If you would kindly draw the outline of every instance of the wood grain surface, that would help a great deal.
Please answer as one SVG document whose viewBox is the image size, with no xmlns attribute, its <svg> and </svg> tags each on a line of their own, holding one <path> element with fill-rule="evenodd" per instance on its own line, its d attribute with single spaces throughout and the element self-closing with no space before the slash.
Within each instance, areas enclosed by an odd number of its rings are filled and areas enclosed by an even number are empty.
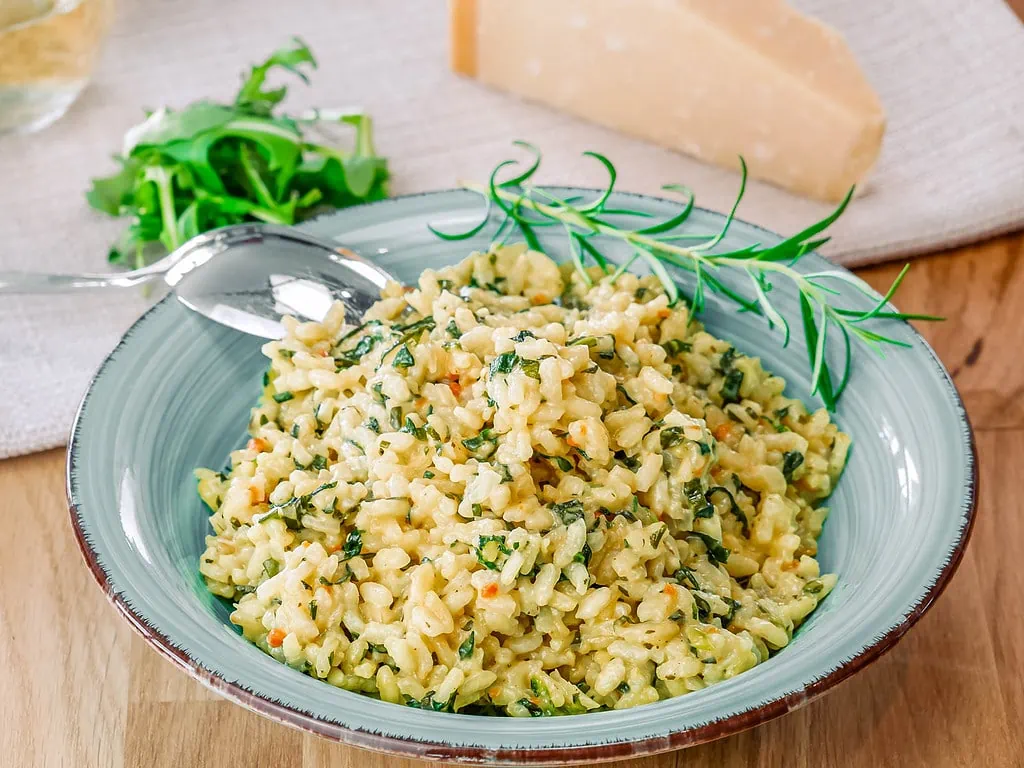
<svg viewBox="0 0 1024 768">
<path fill-rule="evenodd" d="M 622 768 L 687 768 L 745 766 L 813 767 L 1024 766 L 1024 592 L 1019 585 L 1019 555 L 1024 536 L 1024 508 L 1016 489 L 1024 461 L 1024 326 L 1019 309 L 1024 303 L 1024 233 L 917 260 L 902 291 L 901 307 L 947 316 L 947 322 L 921 328 L 955 376 L 978 434 L 981 497 L 975 533 L 959 572 L 937 604 L 894 650 L 828 695 L 801 710 L 731 738 L 677 753 L 616 764 Z M 210 693 L 151 651 L 111 609 L 81 560 L 71 532 L 64 492 L 64 453 L 55 451 L 0 463 L 0 510 L 16 532 L 32 525 L 32 535 L 0 536 L 0 767 L 71 766 L 78 768 L 196 768 L 200 766 L 242 768 L 412 768 L 425 765 L 334 745 L 268 721 Z M 876 289 L 888 283 L 900 268 L 897 264 L 860 272 Z"/>
</svg>

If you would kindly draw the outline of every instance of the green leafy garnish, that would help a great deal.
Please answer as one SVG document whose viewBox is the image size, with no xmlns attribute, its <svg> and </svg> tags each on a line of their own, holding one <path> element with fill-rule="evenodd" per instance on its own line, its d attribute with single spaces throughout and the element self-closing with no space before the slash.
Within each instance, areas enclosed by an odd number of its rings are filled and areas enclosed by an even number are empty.
<svg viewBox="0 0 1024 768">
<path fill-rule="evenodd" d="M 199 100 L 181 109 L 159 108 L 126 134 L 117 173 L 93 180 L 86 199 L 93 208 L 113 216 L 130 216 L 131 223 L 109 252 L 110 262 L 139 268 L 204 231 L 250 220 L 292 225 L 323 211 L 387 197 L 387 164 L 373 149 L 371 117 L 360 111 L 317 110 L 302 116 L 289 116 L 278 111 L 287 93 L 287 87 L 267 88 L 267 76 L 281 69 L 309 82 L 305 70 L 317 68 L 313 53 L 297 38 L 251 68 L 231 105 Z M 320 144 L 312 130 L 329 124 L 344 125 L 353 131 L 352 149 L 343 150 Z"/>
<path fill-rule="evenodd" d="M 342 548 L 342 553 L 345 559 L 350 559 L 360 554 L 363 546 L 362 537 L 362 532 L 357 529 L 353 529 L 347 536 Z"/>
<path fill-rule="evenodd" d="M 783 473 L 787 481 L 792 481 L 794 472 L 804 463 L 804 455 L 798 451 L 790 451 L 783 454 Z"/>
<path fill-rule="evenodd" d="M 398 350 L 393 360 L 394 367 L 399 368 L 407 368 L 412 366 L 415 364 L 415 360 L 407 345 L 403 344 Z"/>
<path fill-rule="evenodd" d="M 685 482 L 684 487 L 684 492 L 688 505 L 692 511 L 695 519 L 714 517 L 714 507 L 707 501 L 700 478 L 695 478 Z"/>
<path fill-rule="evenodd" d="M 685 438 L 684 433 L 684 428 L 679 426 L 663 428 L 660 432 L 660 442 L 663 450 L 667 449 L 682 442 Z"/>
<path fill-rule="evenodd" d="M 705 545 L 710 560 L 724 565 L 727 561 L 730 553 L 728 549 L 723 546 L 720 541 L 709 535 L 698 531 L 688 531 L 685 535 L 700 538 Z"/>
<path fill-rule="evenodd" d="M 584 514 L 584 507 L 582 502 L 578 499 L 574 499 L 569 501 L 553 504 L 550 509 L 564 525 L 568 526 L 577 520 L 582 518 Z"/>
<path fill-rule="evenodd" d="M 519 359 L 518 355 L 513 352 L 506 352 L 495 357 L 490 364 L 490 373 L 492 377 L 501 374 L 506 374 L 511 373 Z"/>
<path fill-rule="evenodd" d="M 479 459 L 485 459 L 490 457 L 497 449 L 497 435 L 491 428 L 485 428 L 481 433 L 474 437 L 462 440 L 462 445 L 475 455 Z"/>
<path fill-rule="evenodd" d="M 567 472 L 572 471 L 574 465 L 567 458 L 560 456 L 542 456 L 545 458 L 554 463 L 560 471 Z"/>
<path fill-rule="evenodd" d="M 464 642 L 459 646 L 458 651 L 459 658 L 464 660 L 471 657 L 474 651 L 475 643 L 475 631 L 471 631 Z"/>
<path fill-rule="evenodd" d="M 509 555 L 513 551 L 507 546 L 505 536 L 501 535 L 481 535 L 478 540 L 477 553 L 477 559 L 480 564 L 490 570 L 500 570 L 497 560 L 498 554 Z"/>
<path fill-rule="evenodd" d="M 866 328 L 866 323 L 876 321 L 941 320 L 934 316 L 899 312 L 887 308 L 909 267 L 904 268 L 881 298 L 860 280 L 841 270 L 801 272 L 794 267 L 800 259 L 829 241 L 820 235 L 840 217 L 853 197 L 853 188 L 833 213 L 781 242 L 763 247 L 760 243 L 733 250 L 714 252 L 726 237 L 746 188 L 747 168 L 741 157 L 741 189 L 719 232 L 698 235 L 677 233 L 694 209 L 694 194 L 682 185 L 666 185 L 664 189 L 684 195 L 684 207 L 675 215 L 653 224 L 647 211 L 610 207 L 617 172 L 610 160 L 595 152 L 583 153 L 599 162 L 609 174 L 609 183 L 592 202 L 581 202 L 579 198 L 563 198 L 531 182 L 540 165 L 541 153 L 532 145 L 519 141 L 514 144 L 532 154 L 528 168 L 504 180 L 500 174 L 518 161 L 508 159 L 495 166 L 487 183 L 463 183 L 464 188 L 482 195 L 487 206 L 482 220 L 467 231 L 455 233 L 432 232 L 448 240 L 469 239 L 494 222 L 506 241 L 508 228 L 519 231 L 531 249 L 541 250 L 537 227 L 562 227 L 569 243 L 567 250 L 584 286 L 595 283 L 587 264 L 589 258 L 603 274 L 601 279 L 614 281 L 637 260 L 642 260 L 660 280 L 671 305 L 682 298 L 669 267 L 689 273 L 691 284 L 691 307 L 695 315 L 704 311 L 707 293 L 717 294 L 743 311 L 763 315 L 770 329 L 780 329 L 785 347 L 790 340 L 790 324 L 770 298 L 776 280 L 790 281 L 797 289 L 810 362 L 812 394 L 819 394 L 828 409 L 833 411 L 850 378 L 853 337 L 879 353 L 887 346 L 906 347 L 908 343 Z M 844 338 L 843 369 L 837 380 L 826 358 L 829 325 L 838 329 Z M 855 309 L 835 305 L 835 283 L 845 283 L 875 303 L 870 309 Z M 599 243 L 610 240 L 626 245 L 632 256 L 618 266 L 600 250 Z M 723 269 L 743 275 L 750 289 L 745 295 L 722 281 Z M 737 397 L 742 375 L 736 374 L 723 389 L 723 398 Z M 619 221 L 632 218 L 636 223 L 616 224 L 607 219 L 612 212 Z"/>
</svg>

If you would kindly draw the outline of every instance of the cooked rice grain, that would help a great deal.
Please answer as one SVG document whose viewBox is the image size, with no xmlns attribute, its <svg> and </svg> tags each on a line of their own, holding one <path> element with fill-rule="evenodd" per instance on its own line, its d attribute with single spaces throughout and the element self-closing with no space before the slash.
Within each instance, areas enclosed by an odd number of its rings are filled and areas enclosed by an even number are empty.
<svg viewBox="0 0 1024 768">
<path fill-rule="evenodd" d="M 286 319 L 287 337 L 263 347 L 271 362 L 261 403 L 252 411 L 249 445 L 232 453 L 229 475 L 198 469 L 199 493 L 214 512 L 200 569 L 211 591 L 236 603 L 231 618 L 248 639 L 279 660 L 329 683 L 391 702 L 436 710 L 532 716 L 630 707 L 694 691 L 747 670 L 787 644 L 798 626 L 835 585 L 835 575 L 821 575 L 814 555 L 826 512 L 820 505 L 842 472 L 849 441 L 822 410 L 809 415 L 801 403 L 783 396 L 784 381 L 702 329 L 681 304 L 671 307 L 656 278 L 623 274 L 613 286 L 596 274 L 592 289 L 542 255 L 511 245 L 423 275 L 413 291 L 392 283 L 356 329 L 348 327 L 340 304 L 319 324 Z"/>
</svg>

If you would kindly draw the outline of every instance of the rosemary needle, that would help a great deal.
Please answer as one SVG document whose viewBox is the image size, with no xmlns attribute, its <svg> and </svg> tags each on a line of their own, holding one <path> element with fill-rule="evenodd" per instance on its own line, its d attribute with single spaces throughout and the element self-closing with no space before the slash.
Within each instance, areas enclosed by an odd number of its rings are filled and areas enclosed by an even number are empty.
<svg viewBox="0 0 1024 768">
<path fill-rule="evenodd" d="M 829 241 L 820 235 L 843 214 L 853 195 L 853 187 L 832 214 L 772 246 L 757 245 L 714 254 L 709 252 L 725 239 L 745 192 L 748 168 L 741 157 L 741 188 L 719 232 L 705 236 L 669 234 L 686 221 L 694 208 L 694 193 L 680 185 L 666 185 L 663 189 L 684 196 L 683 208 L 672 217 L 652 224 L 646 211 L 606 207 L 614 190 L 617 173 L 612 161 L 597 152 L 584 152 L 605 167 L 610 179 L 594 201 L 585 203 L 576 198 L 561 198 L 530 182 L 542 162 L 539 149 L 521 140 L 513 144 L 533 155 L 529 166 L 504 182 L 497 179 L 503 170 L 519 163 L 508 159 L 495 166 L 486 184 L 462 183 L 463 188 L 480 194 L 487 204 L 480 222 L 464 232 L 446 233 L 430 226 L 432 233 L 446 240 L 465 240 L 483 231 L 492 221 L 495 207 L 502 215 L 493 239 L 505 242 L 516 228 L 531 248 L 542 251 L 535 228 L 559 225 L 568 237 L 570 258 L 587 286 L 594 282 L 586 267 L 589 257 L 612 282 L 636 261 L 642 259 L 662 283 L 671 303 L 680 301 L 680 292 L 665 265 L 688 271 L 693 279 L 691 309 L 695 315 L 703 312 L 707 292 L 725 297 L 744 310 L 764 316 L 770 328 L 780 328 L 785 348 L 791 337 L 790 323 L 770 299 L 774 279 L 790 280 L 799 292 L 800 319 L 808 349 L 812 394 L 819 394 L 827 409 L 833 410 L 849 382 L 853 337 L 880 353 L 886 347 L 906 347 L 906 343 L 864 327 L 871 321 L 943 320 L 935 316 L 900 312 L 886 309 L 910 268 L 906 265 L 883 296 L 870 309 L 861 310 L 835 306 L 835 283 L 845 283 L 873 300 L 876 294 L 857 278 L 839 269 L 802 273 L 793 267 L 802 257 Z M 828 326 L 837 327 L 844 338 L 843 369 L 837 381 L 827 361 Z M 634 251 L 628 260 L 616 266 L 596 245 L 601 238 L 622 241 Z M 721 269 L 739 270 L 749 280 L 753 296 L 746 296 L 727 286 L 717 276 Z M 606 216 L 635 217 L 638 228 L 624 228 L 610 223 Z"/>
</svg>

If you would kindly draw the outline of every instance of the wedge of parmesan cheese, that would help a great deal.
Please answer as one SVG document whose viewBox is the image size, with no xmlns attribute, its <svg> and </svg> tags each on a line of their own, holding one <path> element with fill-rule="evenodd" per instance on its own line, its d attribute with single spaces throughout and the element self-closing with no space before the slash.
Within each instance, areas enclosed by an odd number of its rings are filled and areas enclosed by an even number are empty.
<svg viewBox="0 0 1024 768">
<path fill-rule="evenodd" d="M 862 182 L 878 158 L 886 120 L 880 101 L 839 33 L 789 7 L 783 0 L 450 0 L 451 68 L 486 84 L 726 167 L 737 168 L 742 154 L 752 175 L 803 195 L 830 201 L 840 200 L 852 185 Z"/>
</svg>

